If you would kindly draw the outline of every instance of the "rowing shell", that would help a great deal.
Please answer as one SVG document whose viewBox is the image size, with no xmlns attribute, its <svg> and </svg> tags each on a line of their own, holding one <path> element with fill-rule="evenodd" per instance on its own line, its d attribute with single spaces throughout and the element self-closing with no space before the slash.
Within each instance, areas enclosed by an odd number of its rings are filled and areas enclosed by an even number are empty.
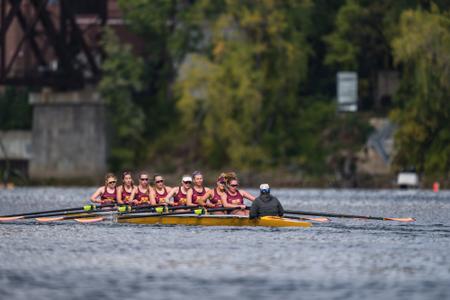
<svg viewBox="0 0 450 300">
<path fill-rule="evenodd" d="M 143 216 L 136 215 L 131 216 L 117 216 L 117 223 L 150 224 L 177 225 L 211 226 L 255 226 L 278 227 L 310 227 L 311 223 L 289 218 L 269 216 L 263 217 L 259 219 L 250 219 L 244 216 L 214 215 L 203 215 L 199 216 L 195 215 L 154 216 L 142 215 Z"/>
</svg>

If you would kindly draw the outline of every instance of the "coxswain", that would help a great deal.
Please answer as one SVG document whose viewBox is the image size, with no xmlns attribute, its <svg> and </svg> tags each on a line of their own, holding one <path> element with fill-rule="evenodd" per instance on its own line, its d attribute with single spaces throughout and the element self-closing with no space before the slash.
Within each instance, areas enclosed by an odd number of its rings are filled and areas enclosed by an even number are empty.
<svg viewBox="0 0 450 300">
<path fill-rule="evenodd" d="M 187 195 L 187 203 L 186 203 L 188 206 L 199 205 L 198 200 L 199 197 L 203 197 L 210 189 L 206 187 L 203 186 L 203 176 L 201 172 L 197 171 L 194 171 L 192 175 L 193 182 L 193 186 L 192 188 L 188 190 Z"/>
<path fill-rule="evenodd" d="M 117 189 L 116 187 L 117 179 L 115 175 L 111 173 L 107 173 L 105 177 L 105 182 L 104 186 L 100 187 L 94 192 L 90 198 L 90 199 L 93 203 L 97 203 L 102 205 L 111 204 L 115 204 L 117 200 Z"/>
<path fill-rule="evenodd" d="M 197 198 L 199 204 L 208 208 L 222 208 L 223 204 L 226 200 L 227 196 L 225 190 L 225 182 L 226 184 L 225 178 L 223 173 L 216 179 L 216 186 L 214 189 L 210 189 L 202 196 Z M 221 211 L 216 211 L 211 214 L 222 215 L 226 213 Z"/>
<path fill-rule="evenodd" d="M 117 203 L 121 205 L 124 204 L 131 205 L 135 195 L 136 195 L 137 191 L 137 187 L 135 186 L 134 185 L 132 175 L 130 172 L 126 171 L 122 173 L 122 185 L 120 185 L 117 189 Z"/>
<path fill-rule="evenodd" d="M 152 189 L 150 185 L 149 184 L 149 177 L 148 173 L 144 172 L 141 172 L 139 176 L 139 184 L 137 187 L 136 195 L 134 200 L 132 200 L 132 205 L 140 206 L 147 205 L 155 205 L 154 201 L 152 201 L 151 197 Z"/>
<path fill-rule="evenodd" d="M 252 203 L 249 215 L 250 219 L 258 218 L 264 216 L 283 216 L 284 210 L 281 204 L 278 199 L 270 194 L 270 186 L 267 184 L 260 184 L 260 194 Z"/>
<path fill-rule="evenodd" d="M 246 216 L 248 215 L 248 210 L 245 210 L 246 206 L 244 204 L 244 198 L 254 202 L 255 197 L 246 191 L 241 189 L 238 189 L 239 185 L 237 177 L 233 176 L 227 179 L 226 190 L 226 196 L 227 196 L 226 200 L 223 204 L 224 207 L 236 207 L 237 209 L 232 211 L 231 214 L 241 215 Z"/>
<path fill-rule="evenodd" d="M 169 186 L 165 185 L 163 176 L 156 174 L 153 178 L 154 184 L 154 188 L 152 189 L 151 198 L 154 199 L 155 204 L 166 204 L 169 202 L 167 197 L 172 188 Z"/>
<path fill-rule="evenodd" d="M 188 175 L 184 175 L 182 178 L 180 186 L 172 188 L 168 195 L 166 197 L 167 201 L 168 200 L 173 197 L 173 201 L 169 203 L 170 205 L 175 206 L 185 206 L 187 202 L 187 194 L 188 192 L 191 188 L 192 182 L 192 178 Z"/>
</svg>

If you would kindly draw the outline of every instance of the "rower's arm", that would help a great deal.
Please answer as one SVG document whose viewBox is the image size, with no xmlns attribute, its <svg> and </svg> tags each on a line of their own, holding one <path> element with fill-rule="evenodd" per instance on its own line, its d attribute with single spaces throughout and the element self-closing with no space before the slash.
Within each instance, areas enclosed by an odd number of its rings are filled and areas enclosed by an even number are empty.
<svg viewBox="0 0 450 300">
<path fill-rule="evenodd" d="M 169 204 L 169 200 L 170 200 L 169 194 L 172 189 L 171 187 L 167 186 L 165 187 L 168 192 L 168 194 L 163 198 L 160 199 L 164 202 L 162 203 L 166 203 Z"/>
<path fill-rule="evenodd" d="M 244 207 L 244 205 L 236 204 L 234 204 L 228 203 L 226 196 L 224 196 L 222 202 L 223 207 L 228 208 L 240 208 Z"/>
<path fill-rule="evenodd" d="M 187 206 L 191 206 L 193 205 L 192 202 L 192 198 L 193 190 L 192 188 L 187 191 L 186 204 Z"/>
<path fill-rule="evenodd" d="M 101 187 L 97 189 L 96 192 L 94 192 L 90 198 L 90 200 L 94 203 L 101 203 L 101 201 L 102 200 L 98 199 L 101 194 L 103 193 L 104 187 Z"/>
<path fill-rule="evenodd" d="M 225 205 L 227 202 L 227 197 L 225 193 L 224 192 L 221 196 L 221 203 L 223 207 L 227 207 Z"/>
<path fill-rule="evenodd" d="M 124 204 L 122 198 L 122 194 L 123 186 L 119 186 L 117 189 L 117 202 L 119 205 L 123 205 Z"/>
<path fill-rule="evenodd" d="M 205 194 L 206 195 L 201 196 L 197 198 L 199 205 L 204 206 L 205 206 L 208 199 L 213 196 L 211 191 L 213 190 L 209 189 L 208 189 Z"/>
<path fill-rule="evenodd" d="M 149 197 L 150 205 L 156 205 L 156 197 L 155 193 L 156 193 L 154 189 L 150 187 L 149 188 Z"/>
<path fill-rule="evenodd" d="M 242 190 L 240 190 L 242 196 L 247 199 L 253 202 L 256 198 L 257 197 L 255 197 L 246 191 Z"/>
<path fill-rule="evenodd" d="M 205 206 L 206 200 L 208 200 L 210 196 L 211 198 L 211 194 L 210 189 L 209 191 L 205 191 L 207 192 L 202 196 L 197 197 L 197 200 L 199 204 L 203 206 L 204 204 Z"/>
<path fill-rule="evenodd" d="M 173 187 L 168 193 L 166 197 L 166 202 L 168 202 L 169 204 L 169 200 L 177 193 L 178 193 L 178 187 Z M 174 203 L 172 202 L 170 202 L 170 203 Z"/>
<path fill-rule="evenodd" d="M 136 199 L 135 198 L 138 193 L 138 189 L 136 185 L 133 189 L 129 199 L 129 204 L 131 204 L 131 206 L 134 206 L 139 204 L 138 200 Z"/>
<path fill-rule="evenodd" d="M 130 203 L 134 203 L 133 202 L 137 193 L 137 188 L 135 185 L 133 188 L 129 199 Z"/>
</svg>

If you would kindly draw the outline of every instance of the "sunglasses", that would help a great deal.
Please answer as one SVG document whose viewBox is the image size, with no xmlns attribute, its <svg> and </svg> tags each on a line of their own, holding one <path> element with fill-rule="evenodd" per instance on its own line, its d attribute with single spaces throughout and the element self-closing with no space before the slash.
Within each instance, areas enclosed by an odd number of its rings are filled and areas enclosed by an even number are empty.
<svg viewBox="0 0 450 300">
<path fill-rule="evenodd" d="M 108 184 L 112 184 L 117 182 L 115 181 L 112 181 L 108 182 Z"/>
<path fill-rule="evenodd" d="M 155 183 L 163 183 L 165 181 L 163 180 L 159 180 L 155 181 Z"/>
<path fill-rule="evenodd" d="M 224 181 L 220 181 L 217 183 L 224 185 L 226 183 Z"/>
<path fill-rule="evenodd" d="M 146 178 L 140 178 L 141 181 L 148 181 L 150 179 Z"/>
<path fill-rule="evenodd" d="M 240 185 L 238 184 L 230 184 L 231 187 L 238 187 Z"/>
<path fill-rule="evenodd" d="M 188 184 L 192 184 L 192 181 L 183 181 L 183 183 Z"/>
</svg>

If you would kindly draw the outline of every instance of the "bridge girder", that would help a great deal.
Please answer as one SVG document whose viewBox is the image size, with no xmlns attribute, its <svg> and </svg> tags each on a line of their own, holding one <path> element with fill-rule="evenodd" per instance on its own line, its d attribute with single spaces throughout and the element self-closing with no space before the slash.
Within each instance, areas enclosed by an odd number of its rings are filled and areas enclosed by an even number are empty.
<svg viewBox="0 0 450 300">
<path fill-rule="evenodd" d="M 21 85 L 26 86 L 49 87 L 62 90 L 79 89 L 87 84 L 96 83 L 100 78 L 100 63 L 103 56 L 99 43 L 99 39 L 102 27 L 106 24 L 107 14 L 107 0 L 60 0 L 56 1 L 42 0 L 0 0 L 0 85 Z M 84 4 L 88 4 L 95 9 L 81 16 L 79 9 Z M 77 22 L 80 16 L 91 21 L 81 25 Z M 95 37 L 89 39 L 89 33 Z"/>
</svg>

